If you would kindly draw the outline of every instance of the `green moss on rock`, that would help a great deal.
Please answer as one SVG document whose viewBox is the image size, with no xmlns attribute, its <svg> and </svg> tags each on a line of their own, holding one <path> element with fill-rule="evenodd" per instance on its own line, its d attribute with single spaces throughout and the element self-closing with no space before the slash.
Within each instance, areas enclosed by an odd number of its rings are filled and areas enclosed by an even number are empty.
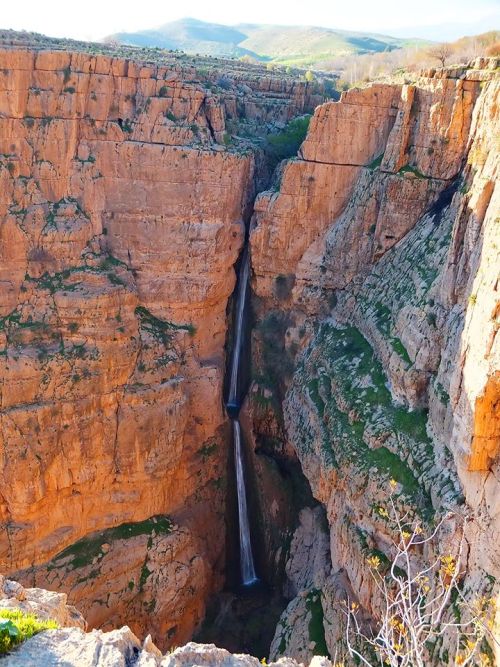
<svg viewBox="0 0 500 667">
<path fill-rule="evenodd" d="M 70 559 L 69 566 L 74 569 L 89 565 L 99 556 L 103 555 L 102 546 L 107 543 L 111 543 L 118 540 L 125 540 L 142 535 L 162 534 L 166 535 L 172 533 L 172 523 L 169 518 L 163 515 L 158 515 L 140 522 L 122 524 L 116 527 L 107 529 L 101 532 L 84 537 L 68 547 L 55 556 L 49 569 L 53 569 L 58 566 L 58 561 L 68 558 Z"/>
<path fill-rule="evenodd" d="M 342 468 L 353 466 L 363 475 L 372 475 L 375 469 L 383 480 L 394 478 L 400 483 L 404 495 L 424 514 L 432 513 L 431 499 L 420 478 L 434 463 L 432 443 L 426 431 L 427 415 L 426 411 L 411 411 L 403 406 L 393 403 L 384 370 L 368 342 L 355 327 L 340 328 L 330 323 L 324 323 L 299 367 L 295 378 L 297 390 L 306 394 L 319 419 L 314 423 L 321 430 L 319 455 L 323 466 Z M 305 437 L 298 447 L 302 453 L 307 454 L 317 447 L 317 435 L 312 435 L 307 425 L 299 421 L 299 430 Z"/>
<path fill-rule="evenodd" d="M 321 599 L 322 592 L 317 589 L 312 589 L 308 594 L 306 598 L 306 607 L 311 616 L 308 627 L 309 635 L 309 640 L 315 644 L 313 651 L 314 655 L 331 657 L 326 644 L 324 624 L 324 612 Z"/>
</svg>

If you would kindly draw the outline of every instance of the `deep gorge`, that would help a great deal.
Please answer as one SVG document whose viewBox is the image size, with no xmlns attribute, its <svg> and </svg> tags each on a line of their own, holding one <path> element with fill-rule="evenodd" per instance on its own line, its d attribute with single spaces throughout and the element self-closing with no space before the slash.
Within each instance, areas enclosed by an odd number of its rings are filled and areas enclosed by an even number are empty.
<svg viewBox="0 0 500 667">
<path fill-rule="evenodd" d="M 459 538 L 467 543 L 463 590 L 497 598 L 500 567 L 498 548 L 499 365 L 499 111 L 498 60 L 484 59 L 454 68 L 422 72 L 415 80 L 386 82 L 346 91 L 339 102 L 323 101 L 321 87 L 276 73 L 235 63 L 221 87 L 216 69 L 207 72 L 173 54 L 166 64 L 142 63 L 110 56 L 16 48 L 0 49 L 0 305 L 1 573 L 23 584 L 64 592 L 92 626 L 108 630 L 127 624 L 141 638 L 150 633 L 162 651 L 197 638 L 272 659 L 285 655 L 308 664 L 314 655 L 334 656 L 344 637 L 343 597 L 356 600 L 368 618 L 378 618 L 380 602 L 366 568 L 367 557 L 390 554 L 390 532 L 381 513 L 392 482 L 405 509 L 428 523 L 445 514 L 440 546 L 451 551 Z M 240 425 L 256 586 L 242 592 L 233 434 Z M 305 114 L 313 114 L 300 150 L 276 168 L 266 152 L 269 135 L 279 135 Z M 238 326 L 238 272 L 248 259 L 248 289 Z M 233 367 L 238 330 L 243 334 L 242 359 Z M 445 643 L 435 648 L 435 664 L 447 664 Z"/>
</svg>

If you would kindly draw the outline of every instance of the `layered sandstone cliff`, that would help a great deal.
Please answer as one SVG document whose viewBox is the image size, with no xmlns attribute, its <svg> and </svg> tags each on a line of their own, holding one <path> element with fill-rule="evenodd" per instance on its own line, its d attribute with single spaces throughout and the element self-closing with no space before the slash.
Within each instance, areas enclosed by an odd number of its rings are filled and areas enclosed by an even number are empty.
<svg viewBox="0 0 500 667">
<path fill-rule="evenodd" d="M 227 329 L 226 308 L 235 283 L 234 266 L 243 242 L 244 224 L 255 189 L 255 159 L 244 140 L 230 147 L 230 132 L 244 126 L 275 127 L 303 111 L 309 103 L 306 83 L 269 77 L 267 84 L 239 72 L 222 90 L 197 76 L 196 67 L 173 57 L 163 65 L 90 54 L 27 49 L 0 50 L 0 363 L 1 569 L 30 584 L 66 591 L 94 626 L 113 627 L 126 621 L 141 635 L 147 626 L 161 646 L 185 642 L 201 619 L 208 594 L 222 584 L 225 540 L 225 498 L 228 434 L 222 399 Z"/>
<path fill-rule="evenodd" d="M 92 626 L 108 629 L 127 623 L 139 636 L 151 632 L 161 648 L 188 641 L 204 614 L 206 598 L 223 583 L 229 433 L 222 400 L 228 301 L 235 284 L 234 269 L 262 171 L 253 138 L 309 109 L 316 99 L 305 83 L 250 75 L 236 64 L 229 79 L 173 56 L 164 63 L 140 63 L 110 56 L 6 48 L 0 51 L 0 460 L 1 569 L 24 583 L 67 592 Z M 318 106 L 298 156 L 281 167 L 279 187 L 257 196 L 251 232 L 253 306 L 257 322 L 253 335 L 253 382 L 242 419 L 251 447 L 255 505 L 260 513 L 258 561 L 262 568 L 286 567 L 288 604 L 276 632 L 271 651 L 308 662 L 314 653 L 333 654 L 343 631 L 339 602 L 347 592 L 359 600 L 367 616 L 377 616 L 379 603 L 364 561 L 369 554 L 387 552 L 390 536 L 377 508 L 385 501 L 390 478 L 406 508 L 426 521 L 450 509 L 443 543 L 466 537 L 467 588 L 497 596 L 498 554 L 499 351 L 498 346 L 499 190 L 498 186 L 499 84 L 495 60 L 450 70 L 431 71 L 404 85 L 379 84 L 345 93 L 340 102 Z M 187 665 L 193 656 L 210 664 L 256 664 L 188 646 L 164 664 Z M 86 644 L 88 652 L 114 641 L 97 633 Z M 137 657 L 142 646 L 125 632 L 128 650 Z M 158 664 L 163 659 L 153 650 L 143 664 Z M 301 474 L 306 476 L 316 500 L 312 500 Z"/>
<path fill-rule="evenodd" d="M 497 538 L 500 529 L 498 495 L 500 424 L 498 383 L 500 360 L 498 341 L 500 242 L 499 145 L 500 128 L 498 63 L 494 60 L 471 63 L 468 67 L 427 72 L 408 85 L 376 85 L 344 93 L 339 103 L 327 103 L 317 109 L 297 158 L 284 166 L 279 191 L 264 192 L 257 198 L 251 236 L 254 302 L 258 317 L 255 342 L 257 372 L 249 403 L 256 440 L 273 439 L 275 459 L 294 450 L 317 498 L 327 511 L 331 554 L 319 565 L 316 581 L 308 577 L 282 617 L 273 645 L 272 656 L 284 654 L 307 658 L 324 645 L 333 656 L 343 632 L 339 601 L 345 594 L 358 599 L 366 613 L 376 618 L 380 602 L 365 561 L 372 552 L 390 555 L 390 531 L 377 508 L 385 505 L 394 478 L 401 503 L 425 521 L 450 511 L 440 547 L 446 550 L 463 533 L 467 547 L 465 590 L 497 598 L 500 569 Z M 286 384 L 276 382 L 274 369 L 284 368 Z M 324 635 L 310 636 L 319 617 Z M 312 567 L 308 558 L 301 560 L 306 571 Z M 297 561 L 293 547 L 289 564 Z"/>
</svg>

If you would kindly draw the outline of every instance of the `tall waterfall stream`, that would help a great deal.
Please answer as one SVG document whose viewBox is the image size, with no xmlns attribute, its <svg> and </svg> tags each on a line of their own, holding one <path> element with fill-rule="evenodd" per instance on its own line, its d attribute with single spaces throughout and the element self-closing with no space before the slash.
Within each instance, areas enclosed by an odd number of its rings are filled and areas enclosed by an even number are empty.
<svg viewBox="0 0 500 667">
<path fill-rule="evenodd" d="M 237 297 L 235 331 L 235 340 L 231 365 L 230 383 L 228 399 L 226 406 L 232 417 L 235 466 L 237 489 L 240 554 L 240 570 L 242 584 L 246 586 L 256 583 L 257 579 L 252 551 L 249 519 L 248 512 L 244 468 L 244 464 L 241 429 L 238 414 L 241 403 L 238 391 L 238 382 L 242 348 L 245 307 L 249 278 L 250 258 L 247 248 L 243 256 L 239 276 L 239 283 Z"/>
</svg>

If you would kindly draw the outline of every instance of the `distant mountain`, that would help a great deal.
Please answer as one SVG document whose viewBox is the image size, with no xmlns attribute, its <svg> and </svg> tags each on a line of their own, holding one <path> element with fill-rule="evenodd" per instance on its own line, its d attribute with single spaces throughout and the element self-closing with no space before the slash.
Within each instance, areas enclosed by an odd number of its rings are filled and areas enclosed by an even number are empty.
<svg viewBox="0 0 500 667">
<path fill-rule="evenodd" d="M 248 24 L 229 26 L 209 23 L 190 18 L 185 18 L 178 21 L 167 23 L 157 28 L 130 33 L 118 33 L 108 36 L 105 40 L 115 40 L 123 44 L 145 47 L 159 47 L 173 50 L 178 49 L 188 53 L 240 57 L 246 55 L 258 60 L 269 61 L 305 67 L 314 66 L 315 63 L 333 56 L 379 52 L 397 49 L 412 44 L 424 44 L 423 40 L 397 38 L 376 34 L 352 32 L 309 26 L 287 26 Z"/>
</svg>

